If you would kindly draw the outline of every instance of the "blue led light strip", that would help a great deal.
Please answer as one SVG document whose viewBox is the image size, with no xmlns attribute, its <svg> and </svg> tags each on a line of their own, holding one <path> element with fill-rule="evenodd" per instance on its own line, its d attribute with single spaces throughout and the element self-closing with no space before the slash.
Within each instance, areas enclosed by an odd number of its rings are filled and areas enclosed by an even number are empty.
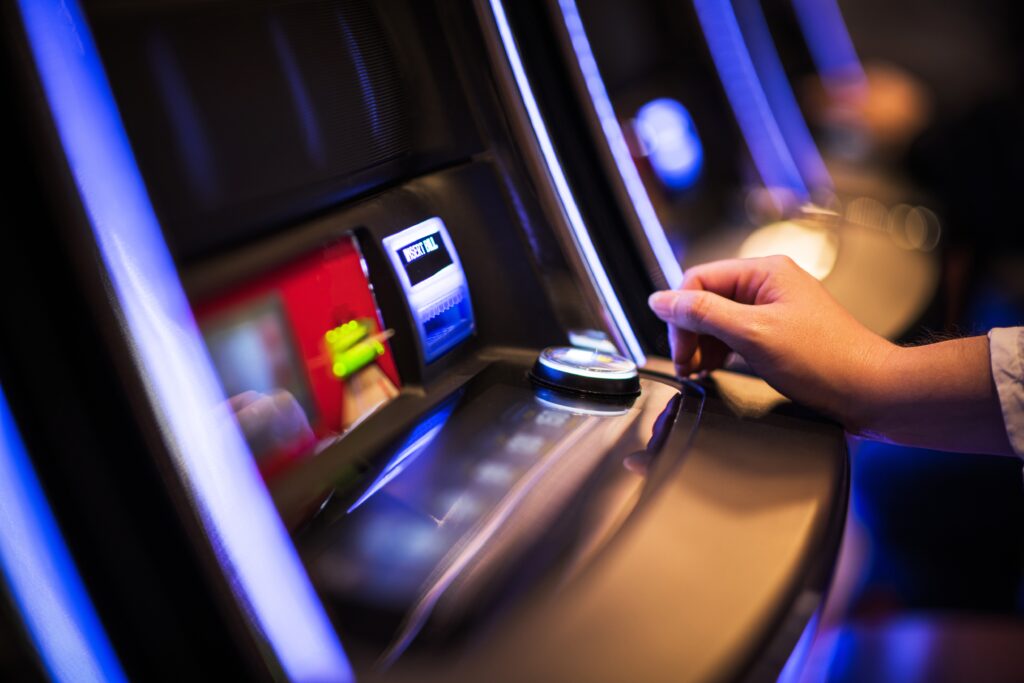
<svg viewBox="0 0 1024 683">
<path fill-rule="evenodd" d="M 811 616 L 778 676 L 776 683 L 798 683 L 802 675 L 817 633 L 819 621 L 822 613 L 821 606 Z"/>
<path fill-rule="evenodd" d="M 801 29 L 813 59 L 826 87 L 845 86 L 852 84 L 866 85 L 866 76 L 836 0 L 792 0 Z"/>
<path fill-rule="evenodd" d="M 799 200 L 806 201 L 809 197 L 809 192 L 772 111 L 743 38 L 733 7 L 728 0 L 693 0 L 705 39 L 754 163 L 764 183 L 768 188 L 790 190 Z"/>
<path fill-rule="evenodd" d="M 66 157 L 91 224 L 125 330 L 132 340 L 132 358 L 144 383 L 180 476 L 192 496 L 220 565 L 257 630 L 263 635 L 287 675 L 293 680 L 352 681 L 352 673 L 343 650 L 260 477 L 252 457 L 229 412 L 141 178 L 85 17 L 75 0 L 19 0 L 19 4 L 28 40 Z"/>
<path fill-rule="evenodd" d="M 62 682 L 114 682 L 127 680 L 78 574 L 34 471 L 3 394 L 0 389 L 0 570 L 50 678 Z"/>
<path fill-rule="evenodd" d="M 623 134 L 594 57 L 576 3 L 572 0 L 559 0 L 559 5 L 570 40 L 596 113 L 599 119 L 610 151 L 655 257 L 669 286 L 674 289 L 682 283 L 683 273 L 678 260 L 675 256 L 635 165 Z"/>
<path fill-rule="evenodd" d="M 451 415 L 462 392 L 461 391 L 453 398 L 449 399 L 437 410 L 423 419 L 406 439 L 398 448 L 397 452 L 384 468 L 382 472 L 347 510 L 347 515 L 353 512 L 400 474 L 420 456 L 439 434 Z"/>
<path fill-rule="evenodd" d="M 777 51 L 759 0 L 735 0 L 739 20 L 754 64 L 779 127 L 806 184 L 814 190 L 832 187 L 832 181 L 817 147 L 805 122 Z"/>
<path fill-rule="evenodd" d="M 597 253 L 563 171 L 528 80 L 510 27 L 501 0 L 489 0 L 490 5 L 506 55 L 533 130 L 581 254 L 624 343 L 627 351 L 638 365 L 645 365 L 646 358 Z"/>
</svg>

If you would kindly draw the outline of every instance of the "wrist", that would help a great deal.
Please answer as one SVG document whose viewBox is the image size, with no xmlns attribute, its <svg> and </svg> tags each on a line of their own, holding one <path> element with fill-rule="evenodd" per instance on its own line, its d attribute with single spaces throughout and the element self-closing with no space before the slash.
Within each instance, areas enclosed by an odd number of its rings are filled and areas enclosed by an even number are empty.
<svg viewBox="0 0 1024 683">
<path fill-rule="evenodd" d="M 873 372 L 874 379 L 864 383 L 866 394 L 855 402 L 862 408 L 845 426 L 852 432 L 893 442 L 938 449 L 1009 454 L 1010 450 L 1000 406 L 991 371 L 987 337 L 971 337 L 912 347 L 893 347 L 879 353 Z"/>
<path fill-rule="evenodd" d="M 913 348 L 902 347 L 879 337 L 862 355 L 859 363 L 852 366 L 855 376 L 848 378 L 848 386 L 852 388 L 848 395 L 847 410 L 840 416 L 844 426 L 850 433 L 866 436 L 878 436 L 884 434 L 887 424 L 899 406 L 906 400 L 903 394 L 906 387 L 900 379 L 907 377 L 913 362 Z"/>
</svg>

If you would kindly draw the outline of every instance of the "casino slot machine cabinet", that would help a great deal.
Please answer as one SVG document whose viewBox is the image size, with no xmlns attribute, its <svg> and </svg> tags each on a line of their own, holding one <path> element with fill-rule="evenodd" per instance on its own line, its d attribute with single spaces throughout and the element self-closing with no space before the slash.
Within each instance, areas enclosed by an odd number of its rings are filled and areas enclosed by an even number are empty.
<svg viewBox="0 0 1024 683">
<path fill-rule="evenodd" d="M 134 481 L 139 505 L 159 506 L 165 524 L 177 529 L 174 560 L 197 591 L 188 604 L 169 601 L 136 623 L 161 623 L 171 635 L 197 621 L 195 605 L 209 604 L 214 653 L 180 637 L 181 660 L 228 662 L 252 677 L 299 680 L 708 680 L 776 675 L 813 619 L 831 570 L 846 504 L 846 449 L 841 429 L 795 406 L 763 405 L 649 369 L 661 347 L 631 277 L 664 278 L 634 262 L 627 271 L 601 258 L 596 211 L 582 202 L 581 176 L 567 174 L 501 2 L 145 2 L 24 0 L 8 10 L 12 49 L 20 50 L 27 139 L 54 152 L 38 159 L 59 245 L 83 245 L 90 257 L 63 271 L 104 341 L 89 352 L 114 369 L 106 379 L 133 409 L 117 433 L 137 436 L 131 456 L 160 475 Z M 140 651 L 142 636 L 126 626 L 135 585 L 106 585 L 98 568 L 91 581 L 98 612 L 129 677 L 151 674 L 172 649 L 157 641 Z M 153 562 L 153 592 L 175 583 L 162 564 Z"/>
<path fill-rule="evenodd" d="M 787 254 L 821 281 L 862 322 L 883 336 L 897 338 L 913 330 L 935 298 L 939 273 L 936 251 L 942 226 L 922 195 L 889 174 L 854 174 L 833 155 L 824 157 L 808 126 L 758 0 L 645 1 L 627 4 L 598 0 L 520 2 L 508 8 L 512 29 L 521 44 L 525 68 L 535 82 L 540 107 L 550 121 L 556 146 L 585 205 L 601 215 L 590 220 L 602 237 L 597 242 L 614 278 L 637 279 L 674 287 L 682 276 L 677 263 L 691 265 L 721 258 Z M 580 178 L 601 167 L 608 178 L 602 186 Z"/>
</svg>

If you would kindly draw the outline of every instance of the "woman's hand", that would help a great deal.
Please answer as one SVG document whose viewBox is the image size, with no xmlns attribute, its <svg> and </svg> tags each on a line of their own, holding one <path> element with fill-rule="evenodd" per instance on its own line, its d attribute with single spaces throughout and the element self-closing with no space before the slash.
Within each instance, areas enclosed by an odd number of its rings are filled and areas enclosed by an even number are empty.
<svg viewBox="0 0 1024 683">
<path fill-rule="evenodd" d="M 839 420 L 848 430 L 926 447 L 1010 453 L 989 363 L 987 338 L 979 337 L 904 349 L 869 331 L 828 294 L 823 285 L 785 256 L 720 261 L 689 268 L 679 290 L 657 292 L 650 297 L 650 307 L 669 324 L 673 360 L 680 375 L 720 367 L 730 351 L 738 352 L 757 374 L 782 394 Z"/>
<path fill-rule="evenodd" d="M 832 416 L 855 430 L 863 420 L 862 407 L 870 400 L 869 389 L 879 368 L 887 364 L 896 347 L 860 324 L 826 292 L 820 283 L 786 256 L 720 261 L 689 268 L 679 290 L 654 293 L 649 302 L 656 314 L 670 324 L 670 340 L 677 371 L 680 375 L 720 367 L 731 349 L 741 355 L 753 370 L 781 393 Z"/>
</svg>

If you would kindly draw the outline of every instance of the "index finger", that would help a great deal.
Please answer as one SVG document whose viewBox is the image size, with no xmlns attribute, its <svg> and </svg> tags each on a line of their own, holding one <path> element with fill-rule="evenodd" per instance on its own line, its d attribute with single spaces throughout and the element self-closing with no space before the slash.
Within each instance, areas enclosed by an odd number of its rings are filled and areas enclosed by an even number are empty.
<svg viewBox="0 0 1024 683">
<path fill-rule="evenodd" d="M 684 273 L 684 278 L 679 288 L 683 290 L 692 289 L 709 291 L 740 303 L 747 304 L 757 303 L 758 295 L 774 268 L 778 266 L 779 257 L 761 257 L 763 258 L 727 259 L 705 263 L 688 268 Z"/>
<path fill-rule="evenodd" d="M 710 262 L 690 267 L 685 271 L 683 280 L 678 289 L 683 290 L 705 290 L 742 303 L 755 303 L 761 286 L 767 279 L 770 269 L 776 265 L 770 260 L 761 258 L 745 259 L 736 258 Z M 695 333 L 670 325 L 668 333 L 669 337 L 672 359 L 680 372 L 692 370 L 695 366 L 694 357 L 699 347 L 699 336 Z"/>
</svg>

